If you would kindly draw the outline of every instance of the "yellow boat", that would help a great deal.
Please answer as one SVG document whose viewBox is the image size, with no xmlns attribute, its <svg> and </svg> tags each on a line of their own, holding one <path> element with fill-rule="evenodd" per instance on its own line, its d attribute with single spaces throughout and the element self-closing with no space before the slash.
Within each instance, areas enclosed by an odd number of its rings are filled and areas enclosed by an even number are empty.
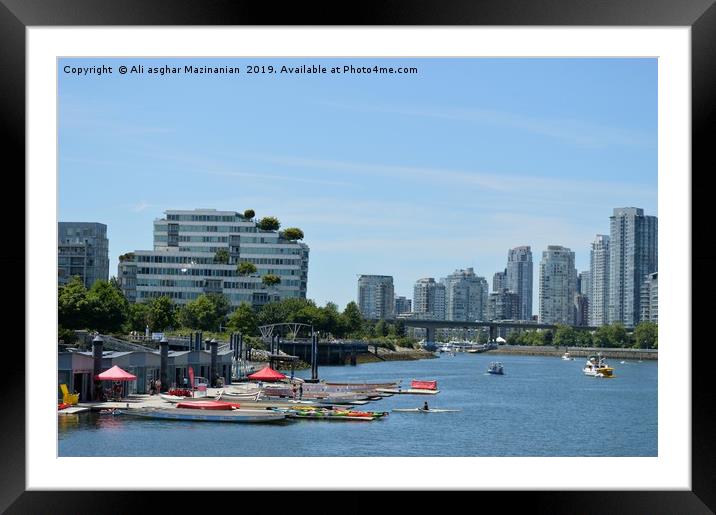
<svg viewBox="0 0 716 515">
<path fill-rule="evenodd" d="M 591 355 L 588 359 L 583 369 L 583 373 L 590 376 L 597 377 L 610 378 L 614 377 L 614 369 L 608 365 L 601 355 Z"/>
</svg>

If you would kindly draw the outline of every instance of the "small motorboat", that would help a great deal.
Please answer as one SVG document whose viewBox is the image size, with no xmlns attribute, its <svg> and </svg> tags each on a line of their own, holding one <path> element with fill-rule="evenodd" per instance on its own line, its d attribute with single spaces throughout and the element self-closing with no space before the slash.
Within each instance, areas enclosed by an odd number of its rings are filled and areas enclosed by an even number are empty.
<svg viewBox="0 0 716 515">
<path fill-rule="evenodd" d="M 604 378 L 610 378 L 614 377 L 613 373 L 614 369 L 608 365 L 603 357 L 599 354 L 590 356 L 584 366 L 583 371 L 584 374 L 590 376 Z"/>
<path fill-rule="evenodd" d="M 173 404 L 186 400 L 188 397 L 172 395 L 161 393 L 158 395 L 164 400 Z"/>
<path fill-rule="evenodd" d="M 565 352 L 562 356 L 562 360 L 569 361 L 573 361 L 575 358 L 571 356 L 569 352 Z"/>
<path fill-rule="evenodd" d="M 504 375 L 504 368 L 502 363 L 500 362 L 491 362 L 488 368 L 488 373 L 491 374 L 500 375 Z"/>
</svg>

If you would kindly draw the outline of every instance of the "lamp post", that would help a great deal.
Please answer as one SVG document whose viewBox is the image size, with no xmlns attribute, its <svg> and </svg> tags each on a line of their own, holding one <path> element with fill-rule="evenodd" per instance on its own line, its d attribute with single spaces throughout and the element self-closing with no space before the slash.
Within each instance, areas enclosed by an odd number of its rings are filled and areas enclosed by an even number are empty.
<svg viewBox="0 0 716 515">
<path fill-rule="evenodd" d="M 218 344 L 217 340 L 212 338 L 209 342 L 210 348 L 210 374 L 209 383 L 212 387 L 216 387 L 217 367 L 217 358 Z"/>
<path fill-rule="evenodd" d="M 103 338 L 98 334 L 92 339 L 93 369 L 93 389 L 92 396 L 94 400 L 100 400 L 102 393 L 102 382 L 96 378 L 101 372 L 102 359 L 103 355 Z"/>
<path fill-rule="evenodd" d="M 166 392 L 168 389 L 168 342 L 167 337 L 163 336 L 160 341 L 160 392 Z"/>
</svg>

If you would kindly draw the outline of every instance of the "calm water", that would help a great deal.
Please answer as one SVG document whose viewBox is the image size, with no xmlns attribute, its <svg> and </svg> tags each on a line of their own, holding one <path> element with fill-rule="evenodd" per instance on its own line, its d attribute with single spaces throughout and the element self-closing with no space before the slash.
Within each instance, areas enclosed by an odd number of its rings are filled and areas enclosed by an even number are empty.
<svg viewBox="0 0 716 515">
<path fill-rule="evenodd" d="M 370 403 L 357 409 L 389 411 L 393 408 L 418 407 L 427 399 L 431 407 L 462 409 L 457 413 L 392 413 L 384 419 L 371 422 L 292 421 L 278 424 L 246 424 L 145 420 L 119 416 L 88 414 L 59 417 L 59 456 L 386 456 L 393 457 L 416 456 L 657 456 L 657 363 L 610 360 L 617 376 L 611 380 L 588 377 L 581 372 L 584 360 L 564 361 L 557 357 L 458 354 L 431 360 L 374 363 L 348 367 L 320 367 L 319 372 L 321 379 L 349 381 L 391 381 L 402 379 L 404 387 L 413 379 L 437 379 L 440 393 L 434 396 L 398 395 Z M 486 374 L 489 361 L 501 360 L 506 368 L 504 377 Z M 299 377 L 311 377 L 308 370 L 297 372 Z"/>
</svg>

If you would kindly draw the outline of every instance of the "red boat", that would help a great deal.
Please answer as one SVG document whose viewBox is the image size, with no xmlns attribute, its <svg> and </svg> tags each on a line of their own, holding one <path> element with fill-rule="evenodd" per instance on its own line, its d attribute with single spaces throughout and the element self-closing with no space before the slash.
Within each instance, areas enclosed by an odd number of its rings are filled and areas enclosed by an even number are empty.
<svg viewBox="0 0 716 515">
<path fill-rule="evenodd" d="M 435 380 L 429 381 L 431 380 L 412 380 L 411 384 L 411 388 L 416 389 L 437 390 L 437 381 Z"/>
<path fill-rule="evenodd" d="M 230 410 L 241 407 L 239 403 L 235 403 L 220 401 L 194 401 L 190 402 L 181 402 L 177 403 L 176 407 L 179 408 L 197 409 L 208 410 Z"/>
</svg>

